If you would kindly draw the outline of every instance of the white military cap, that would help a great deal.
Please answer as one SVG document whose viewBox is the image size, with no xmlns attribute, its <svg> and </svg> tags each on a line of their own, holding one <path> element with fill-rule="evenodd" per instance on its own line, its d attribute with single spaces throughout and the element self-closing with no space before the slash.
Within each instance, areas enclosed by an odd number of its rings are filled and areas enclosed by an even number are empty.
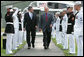
<svg viewBox="0 0 84 57">
<path fill-rule="evenodd" d="M 81 5 L 81 1 L 77 1 L 76 3 L 75 1 L 75 5 Z"/>
<path fill-rule="evenodd" d="M 60 14 L 60 12 L 56 12 L 55 14 Z"/>
<path fill-rule="evenodd" d="M 10 9 L 10 12 L 13 12 L 13 9 Z"/>
<path fill-rule="evenodd" d="M 21 11 L 21 9 L 18 10 Z"/>
<path fill-rule="evenodd" d="M 8 8 L 6 9 L 11 8 L 13 7 L 13 5 L 9 5 L 5 7 Z"/>
<path fill-rule="evenodd" d="M 61 10 L 60 13 L 64 11 L 62 10 Z"/>
<path fill-rule="evenodd" d="M 67 9 L 68 8 L 64 8 L 63 11 L 66 11 Z"/>
<path fill-rule="evenodd" d="M 17 7 L 13 7 L 13 9 L 19 9 Z"/>
<path fill-rule="evenodd" d="M 74 7 L 71 5 L 67 5 L 67 9 L 69 7 Z"/>
</svg>

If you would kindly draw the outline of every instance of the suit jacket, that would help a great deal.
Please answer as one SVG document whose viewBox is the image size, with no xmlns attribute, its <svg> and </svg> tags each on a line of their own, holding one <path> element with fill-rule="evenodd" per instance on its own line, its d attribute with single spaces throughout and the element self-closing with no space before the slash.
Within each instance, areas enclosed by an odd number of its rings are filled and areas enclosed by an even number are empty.
<svg viewBox="0 0 84 57">
<path fill-rule="evenodd" d="M 52 28 L 50 28 L 50 24 L 53 24 L 53 16 L 52 15 L 48 13 L 48 22 L 46 22 L 46 14 L 45 13 L 41 15 L 39 23 L 39 29 L 40 27 L 43 31 L 44 33 L 46 29 L 50 32 L 52 31 Z"/>
<path fill-rule="evenodd" d="M 37 24 L 37 17 L 35 13 L 33 13 L 33 15 L 32 20 L 30 17 L 28 11 L 26 14 L 25 12 L 24 19 L 24 28 L 26 28 L 26 30 L 32 30 L 30 29 L 35 30 L 36 28 L 35 27 Z"/>
</svg>

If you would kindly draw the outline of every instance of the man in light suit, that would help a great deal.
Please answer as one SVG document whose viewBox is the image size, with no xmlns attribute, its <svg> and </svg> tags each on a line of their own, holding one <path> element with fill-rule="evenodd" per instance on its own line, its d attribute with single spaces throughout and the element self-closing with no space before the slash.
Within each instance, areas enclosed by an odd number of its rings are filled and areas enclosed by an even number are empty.
<svg viewBox="0 0 84 57">
<path fill-rule="evenodd" d="M 39 31 L 41 31 L 42 29 L 43 33 L 43 43 L 44 49 L 48 49 L 49 47 L 50 42 L 51 40 L 51 36 L 52 26 L 53 22 L 52 24 L 53 20 L 53 16 L 52 15 L 48 13 L 48 7 L 46 7 L 44 8 L 45 12 L 45 13 L 41 15 L 40 20 L 39 29 L 40 27 Z"/>
</svg>

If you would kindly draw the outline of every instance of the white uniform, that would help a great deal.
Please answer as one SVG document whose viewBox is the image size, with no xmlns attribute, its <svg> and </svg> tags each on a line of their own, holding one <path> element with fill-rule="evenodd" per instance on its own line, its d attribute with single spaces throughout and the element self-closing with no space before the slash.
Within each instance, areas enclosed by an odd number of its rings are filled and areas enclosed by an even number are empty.
<svg viewBox="0 0 84 57">
<path fill-rule="evenodd" d="M 23 34 L 22 29 L 22 23 L 21 19 L 23 18 L 20 18 L 19 21 L 19 45 L 21 45 L 23 41 L 21 40 L 23 40 L 22 37 L 23 39 L 22 35 L 23 37 L 22 32 Z M 21 14 L 22 17 L 22 13 L 20 12 L 18 13 Z"/>
<path fill-rule="evenodd" d="M 14 22 L 14 26 L 15 32 L 13 40 L 13 50 L 16 50 L 17 49 L 19 36 L 18 37 L 19 33 L 18 35 L 19 29 L 19 23 L 17 15 L 18 11 L 18 10 L 17 8 L 13 15 Z"/>
<path fill-rule="evenodd" d="M 52 33 L 51 33 L 53 38 L 55 38 L 55 33 L 56 35 L 55 28 L 56 24 L 54 23 L 52 27 Z"/>
<path fill-rule="evenodd" d="M 13 13 L 10 13 L 14 11 L 12 10 L 11 8 L 10 11 L 9 15 L 7 12 L 5 16 L 6 25 L 5 32 L 7 36 L 6 45 L 6 54 L 12 54 L 12 41 L 14 33 L 13 18 L 11 18 Z M 10 28 L 10 29 L 9 30 L 9 28 Z"/>
<path fill-rule="evenodd" d="M 74 33 L 76 38 L 77 43 L 78 53 L 77 55 L 79 56 L 83 56 L 83 12 L 80 8 L 80 10 L 76 16 L 74 29 Z"/>
<path fill-rule="evenodd" d="M 23 31 L 24 33 L 23 28 L 23 24 L 24 14 L 22 12 L 22 20 L 21 18 L 22 26 L 22 42 L 24 39 L 23 35 L 24 37 Z M 26 42 L 26 39 L 25 40 Z"/>
<path fill-rule="evenodd" d="M 66 13 L 63 17 L 62 24 L 62 34 L 63 38 L 62 39 L 63 49 L 68 49 L 68 40 L 66 32 L 67 30 L 67 22 L 68 18 Z"/>
<path fill-rule="evenodd" d="M 59 34 L 59 30 L 60 22 L 60 18 L 58 17 L 56 21 L 56 36 L 57 44 L 60 44 L 61 42 L 61 40 L 59 36 L 61 36 Z"/>
<path fill-rule="evenodd" d="M 24 18 L 24 14 L 22 14 L 22 24 L 23 36 L 23 40 L 26 41 L 26 29 L 25 31 L 23 30 Z"/>
<path fill-rule="evenodd" d="M 11 54 L 12 52 L 12 41 L 14 34 L 7 34 L 7 38 L 6 42 L 7 40 L 6 45 L 6 54 Z"/>
</svg>

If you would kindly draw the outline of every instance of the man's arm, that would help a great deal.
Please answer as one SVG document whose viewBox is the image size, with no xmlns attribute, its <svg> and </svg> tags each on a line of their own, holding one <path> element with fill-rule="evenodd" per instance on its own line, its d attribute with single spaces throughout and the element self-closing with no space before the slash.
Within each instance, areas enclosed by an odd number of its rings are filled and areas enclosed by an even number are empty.
<svg viewBox="0 0 84 57">
<path fill-rule="evenodd" d="M 25 30 L 26 22 L 26 12 L 24 15 L 23 27 Z"/>
<path fill-rule="evenodd" d="M 18 8 L 17 8 L 13 15 L 13 17 L 17 15 L 18 11 Z"/>
<path fill-rule="evenodd" d="M 52 14 L 51 16 L 51 22 L 50 26 L 51 28 L 54 22 L 54 18 Z"/>
<path fill-rule="evenodd" d="M 36 27 L 38 23 L 36 13 L 35 16 L 35 25 Z"/>
</svg>

